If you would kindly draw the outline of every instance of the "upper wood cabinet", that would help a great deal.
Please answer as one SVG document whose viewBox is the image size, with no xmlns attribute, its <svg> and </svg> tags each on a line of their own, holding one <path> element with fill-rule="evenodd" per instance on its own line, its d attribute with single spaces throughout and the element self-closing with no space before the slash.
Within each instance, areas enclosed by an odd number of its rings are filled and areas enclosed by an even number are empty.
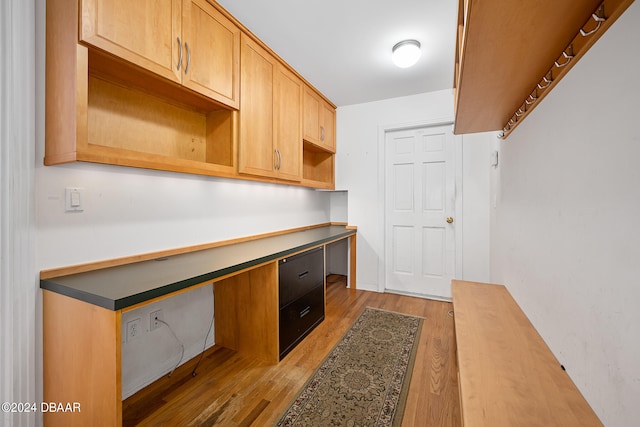
<svg viewBox="0 0 640 427">
<path fill-rule="evenodd" d="M 273 109 L 274 95 L 273 82 L 277 64 L 275 58 L 244 34 L 241 38 L 241 85 L 242 89 L 240 106 L 241 110 L 239 134 L 239 172 L 262 176 L 275 177 L 274 165 L 276 156 L 273 147 Z"/>
<path fill-rule="evenodd" d="M 235 108 L 239 105 L 239 95 L 240 29 L 204 0 L 185 0 L 183 4 L 183 34 L 187 57 L 187 62 L 183 76 L 183 84 L 192 89 Z"/>
<path fill-rule="evenodd" d="M 90 44 L 78 43 L 78 19 L 80 7 L 89 5 L 73 0 L 47 0 L 46 47 L 45 157 L 44 164 L 49 165 L 81 161 L 229 177 L 237 177 L 237 112 L 227 105 L 191 90 L 136 64 L 123 52 L 124 58 Z M 117 18 L 128 19 L 128 15 L 120 12 L 128 3 L 113 1 L 121 7 L 111 8 L 112 3 L 101 1 L 99 5 L 106 11 L 117 15 L 101 24 L 116 41 L 120 40 L 120 33 L 110 28 L 119 24 Z M 83 19 L 83 23 L 96 22 Z M 166 3 L 174 8 L 175 3 Z"/>
<path fill-rule="evenodd" d="M 512 131 L 541 101 L 630 4 L 634 0 L 542 0 L 527 2 L 518 2 L 506 0 L 485 1 L 475 0 L 459 0 L 458 24 L 454 79 L 455 97 L 455 122 L 454 133 L 459 134 L 489 131 L 502 131 L 505 135 Z"/>
<path fill-rule="evenodd" d="M 309 87 L 305 85 L 303 109 L 304 107 L 303 124 L 304 140 L 323 148 L 331 152 L 335 152 L 336 147 L 335 134 L 335 109 L 324 100 L 319 94 Z"/>
<path fill-rule="evenodd" d="M 302 127 L 303 97 L 304 83 L 294 74 L 281 64 L 278 65 L 275 78 L 275 97 L 274 110 L 275 118 L 274 137 L 278 156 L 277 161 L 277 171 L 280 178 L 300 181 L 302 176 Z"/>
<path fill-rule="evenodd" d="M 233 108 L 238 108 L 239 96 L 239 49 L 240 29 L 205 0 L 141 0 L 137 1 L 121 0 L 81 0 L 80 40 L 168 79 L 181 84 L 199 93 Z"/>
<path fill-rule="evenodd" d="M 305 82 L 303 78 L 213 0 L 47 0 L 46 20 L 45 147 L 44 165 L 53 165 L 79 161 L 323 188 L 334 188 L 335 111 L 332 105 Z M 317 136 L 309 142 L 303 139 L 305 92 L 316 100 L 313 113 Z"/>
<path fill-rule="evenodd" d="M 301 180 L 302 149 L 301 124 L 302 81 L 278 62 L 270 53 L 249 37 L 243 34 L 241 40 L 241 81 L 242 91 L 240 107 L 239 150 L 239 173 L 297 181 Z"/>
</svg>

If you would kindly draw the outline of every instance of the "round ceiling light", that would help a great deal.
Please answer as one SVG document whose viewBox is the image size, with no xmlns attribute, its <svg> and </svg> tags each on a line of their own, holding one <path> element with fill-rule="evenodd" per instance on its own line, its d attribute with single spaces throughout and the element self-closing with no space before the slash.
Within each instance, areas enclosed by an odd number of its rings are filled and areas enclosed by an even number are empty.
<svg viewBox="0 0 640 427">
<path fill-rule="evenodd" d="M 413 66 L 418 60 L 421 54 L 420 43 L 416 40 L 405 40 L 396 44 L 392 49 L 392 59 L 395 65 L 401 68 L 407 68 Z"/>
</svg>

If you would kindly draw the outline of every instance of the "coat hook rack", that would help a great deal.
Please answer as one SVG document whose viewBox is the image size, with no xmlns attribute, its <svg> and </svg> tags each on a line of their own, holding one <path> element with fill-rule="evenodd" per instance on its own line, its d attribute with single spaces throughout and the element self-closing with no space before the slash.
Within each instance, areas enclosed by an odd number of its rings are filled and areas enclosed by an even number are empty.
<svg viewBox="0 0 640 427">
<path fill-rule="evenodd" d="M 592 14 L 592 17 L 596 24 L 595 28 L 587 32 L 583 29 L 580 29 L 580 32 L 581 36 L 586 37 L 591 35 L 598 31 L 602 23 L 606 21 L 606 19 L 604 16 L 604 2 L 599 8 L 597 12 Z"/>
<path fill-rule="evenodd" d="M 561 53 L 559 57 L 554 61 L 549 69 L 536 85 L 524 101 L 508 120 L 499 133 L 498 138 L 505 139 L 524 118 L 549 91 L 554 85 L 559 80 L 565 75 L 572 66 L 568 66 L 580 58 L 612 23 L 617 19 L 633 0 L 603 0 L 602 2 L 585 23 L 576 31 L 576 35 Z M 610 15 L 605 16 L 605 4 Z"/>
<path fill-rule="evenodd" d="M 569 70 L 595 42 L 624 11 L 634 0 L 603 0 L 598 7 L 581 27 L 577 29 L 574 38 L 564 49 L 517 109 L 509 118 L 497 136 L 504 140 L 538 103 Z M 605 5 L 609 15 L 605 16 Z"/>
</svg>

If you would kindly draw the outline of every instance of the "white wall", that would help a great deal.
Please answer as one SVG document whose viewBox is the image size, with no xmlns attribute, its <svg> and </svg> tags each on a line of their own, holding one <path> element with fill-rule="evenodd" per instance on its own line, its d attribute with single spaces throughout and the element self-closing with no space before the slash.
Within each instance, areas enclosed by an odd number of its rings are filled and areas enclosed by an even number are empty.
<svg viewBox="0 0 640 427">
<path fill-rule="evenodd" d="M 330 193 L 297 187 L 112 166 L 84 163 L 43 167 L 41 154 L 38 158 L 40 165 L 36 170 L 37 187 L 36 192 L 38 236 L 38 267 L 43 269 L 186 246 L 314 224 L 328 222 L 330 218 Z M 84 212 L 69 212 L 64 211 L 64 187 L 80 187 L 84 189 Z"/>
<path fill-rule="evenodd" d="M 462 216 L 463 220 L 462 229 L 463 236 L 462 253 L 462 280 L 482 282 L 488 282 L 490 277 L 490 158 L 489 154 L 493 143 L 497 140 L 497 133 L 463 134 L 462 204 Z"/>
<path fill-rule="evenodd" d="M 380 271 L 384 262 L 384 237 L 383 232 L 384 213 L 379 211 L 380 206 L 379 199 L 383 193 L 380 180 L 378 141 L 380 129 L 384 127 L 428 121 L 453 121 L 453 98 L 451 90 L 445 90 L 363 104 L 339 107 L 337 113 L 337 134 L 339 149 L 336 158 L 336 187 L 349 189 L 348 217 L 350 223 L 358 226 L 357 251 L 357 288 L 378 291 L 385 287 L 380 278 Z M 474 199 L 464 210 L 464 216 L 472 222 L 462 224 L 465 231 L 463 249 L 463 256 L 469 260 L 469 265 L 463 265 L 463 279 L 482 281 L 488 281 L 489 249 L 489 217 L 488 213 L 489 199 L 489 134 L 463 138 L 463 189 L 469 184 L 470 189 L 465 196 Z M 475 146 L 469 148 L 469 155 L 464 155 L 466 146 L 475 142 Z"/>
<path fill-rule="evenodd" d="M 348 276 L 349 272 L 349 239 L 342 239 L 340 240 L 326 245 L 325 258 L 325 262 L 326 274 L 338 274 Z"/>
<path fill-rule="evenodd" d="M 637 425 L 640 414 L 640 312 L 638 305 L 640 298 L 640 222 L 640 130 L 638 119 L 640 92 L 640 51 L 634 43 L 640 39 L 640 4 L 635 2 L 512 134 L 500 145 L 500 167 L 493 173 L 492 186 L 497 205 L 492 214 L 492 236 L 491 265 L 492 281 L 504 282 L 605 425 L 613 427 Z"/>
<path fill-rule="evenodd" d="M 330 192 L 330 216 L 332 222 L 348 222 L 348 190 L 337 190 Z"/>
<path fill-rule="evenodd" d="M 33 209 L 34 195 L 33 159 L 36 134 L 34 127 L 36 110 L 35 57 L 33 49 L 35 42 L 35 10 L 33 1 L 15 0 L 3 0 L 0 4 L 0 86 L 0 402 L 39 402 L 42 396 L 38 391 L 38 359 L 36 343 L 39 296 L 34 265 L 35 243 L 35 229 Z M 0 426 L 36 426 L 38 415 L 31 413 L 16 413 L 1 411 L 0 416 Z"/>
</svg>

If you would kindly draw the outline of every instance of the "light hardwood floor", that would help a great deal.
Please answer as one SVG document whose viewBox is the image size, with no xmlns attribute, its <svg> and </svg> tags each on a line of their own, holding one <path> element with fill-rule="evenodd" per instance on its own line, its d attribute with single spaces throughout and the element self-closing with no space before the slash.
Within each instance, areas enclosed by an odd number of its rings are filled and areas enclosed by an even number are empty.
<svg viewBox="0 0 640 427">
<path fill-rule="evenodd" d="M 215 346 L 206 352 L 194 378 L 191 374 L 196 358 L 184 364 L 170 378 L 164 377 L 123 402 L 124 426 L 266 426 L 274 424 L 292 399 L 328 353 L 360 314 L 364 308 L 368 306 L 425 317 L 402 426 L 439 426 L 461 426 L 458 395 L 453 317 L 449 315 L 452 304 L 419 298 L 347 289 L 344 276 L 330 276 L 327 285 L 327 307 L 325 320 L 276 366 L 243 357 L 230 350 Z"/>
</svg>

